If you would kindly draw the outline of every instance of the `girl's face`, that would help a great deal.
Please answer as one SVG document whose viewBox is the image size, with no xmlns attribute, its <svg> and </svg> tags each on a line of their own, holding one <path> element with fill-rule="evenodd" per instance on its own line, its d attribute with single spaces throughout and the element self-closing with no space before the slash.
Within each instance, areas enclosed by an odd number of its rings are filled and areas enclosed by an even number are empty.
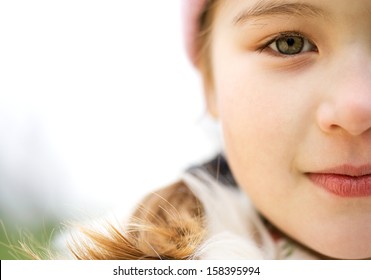
<svg viewBox="0 0 371 280">
<path fill-rule="evenodd" d="M 371 0 L 286 0 L 282 1 L 266 0 L 221 0 L 215 12 L 210 46 L 212 81 L 206 89 L 208 106 L 212 114 L 220 119 L 222 125 L 227 158 L 238 183 L 248 194 L 260 212 L 279 228 L 294 239 L 320 253 L 335 258 L 371 258 L 371 22 Z"/>
</svg>

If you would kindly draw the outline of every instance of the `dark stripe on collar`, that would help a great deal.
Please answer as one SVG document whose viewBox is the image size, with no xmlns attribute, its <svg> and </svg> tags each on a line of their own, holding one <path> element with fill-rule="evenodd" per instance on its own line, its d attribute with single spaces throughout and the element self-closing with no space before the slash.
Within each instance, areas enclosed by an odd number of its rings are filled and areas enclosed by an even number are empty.
<svg viewBox="0 0 371 280">
<path fill-rule="evenodd" d="M 218 182 L 226 186 L 233 187 L 238 187 L 236 182 L 230 169 L 227 161 L 223 155 L 222 154 L 218 154 L 218 155 L 209 161 L 206 162 L 198 166 L 194 166 L 188 169 L 188 171 L 192 173 L 192 171 L 197 170 L 202 170 L 206 172 Z"/>
</svg>

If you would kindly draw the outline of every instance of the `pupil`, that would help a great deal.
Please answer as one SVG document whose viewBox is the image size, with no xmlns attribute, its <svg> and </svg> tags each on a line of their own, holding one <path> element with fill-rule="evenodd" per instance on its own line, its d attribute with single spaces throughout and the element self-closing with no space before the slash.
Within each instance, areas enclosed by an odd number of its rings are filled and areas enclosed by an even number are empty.
<svg viewBox="0 0 371 280">
<path fill-rule="evenodd" d="M 295 43 L 295 39 L 293 38 L 288 38 L 287 41 L 288 46 L 292 47 L 292 45 L 293 47 Z"/>
</svg>

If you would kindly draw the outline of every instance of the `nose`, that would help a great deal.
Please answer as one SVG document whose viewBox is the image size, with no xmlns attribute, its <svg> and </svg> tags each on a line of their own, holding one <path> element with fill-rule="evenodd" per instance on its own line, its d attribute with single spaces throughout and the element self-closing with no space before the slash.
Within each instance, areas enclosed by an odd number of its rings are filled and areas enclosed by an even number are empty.
<svg viewBox="0 0 371 280">
<path fill-rule="evenodd" d="M 342 63 L 337 65 L 336 71 L 334 71 L 335 75 L 331 75 L 334 78 L 326 82 L 331 83 L 326 94 L 327 98 L 319 105 L 317 113 L 317 121 L 321 130 L 327 133 L 341 130 L 353 136 L 358 136 L 370 130 L 371 126 L 371 55 L 366 56 L 358 54 L 345 58 Z"/>
</svg>

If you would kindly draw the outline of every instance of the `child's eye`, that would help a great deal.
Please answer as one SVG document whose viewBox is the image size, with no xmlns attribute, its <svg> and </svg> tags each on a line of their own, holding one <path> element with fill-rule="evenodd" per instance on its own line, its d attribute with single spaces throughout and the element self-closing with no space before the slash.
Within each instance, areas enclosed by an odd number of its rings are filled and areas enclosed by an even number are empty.
<svg viewBox="0 0 371 280">
<path fill-rule="evenodd" d="M 295 55 L 304 52 L 315 51 L 316 47 L 306 38 L 301 35 L 297 34 L 284 34 L 277 37 L 273 40 L 275 41 L 271 41 L 268 47 L 277 52 L 283 55 Z"/>
</svg>

